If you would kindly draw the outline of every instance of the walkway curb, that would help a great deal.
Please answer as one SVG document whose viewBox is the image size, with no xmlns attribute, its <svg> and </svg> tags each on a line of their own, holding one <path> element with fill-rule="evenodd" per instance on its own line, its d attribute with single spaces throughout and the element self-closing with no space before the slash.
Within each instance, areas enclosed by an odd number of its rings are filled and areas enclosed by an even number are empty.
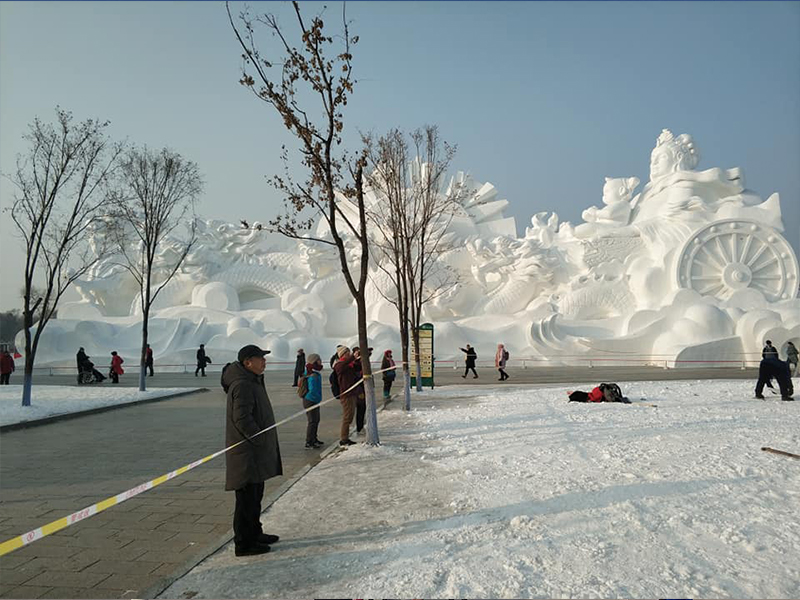
<svg viewBox="0 0 800 600">
<path fill-rule="evenodd" d="M 128 407 L 171 399 L 192 394 L 209 391 L 209 388 L 202 387 L 187 391 L 151 398 L 124 403 L 106 406 L 75 412 L 56 415 L 39 419 L 4 425 L 0 426 L 0 433 L 29 428 L 56 422 Z"/>
<path fill-rule="evenodd" d="M 215 542 L 207 546 L 195 557 L 189 560 L 170 575 L 164 577 L 158 583 L 154 584 L 137 596 L 138 598 L 151 599 L 156 597 L 176 581 L 181 578 L 199 564 L 228 544 L 235 536 L 232 528 Z M 294 476 L 285 482 L 265 499 L 265 505 L 262 511 L 262 515 L 293 486 L 312 469 L 312 465 L 307 464 Z"/>
<path fill-rule="evenodd" d="M 156 597 L 202 562 L 217 552 L 232 540 L 235 535 L 232 528 L 215 542 L 209 545 L 195 558 L 190 559 L 170 575 L 163 578 L 157 583 L 144 590 L 138 597 L 145 599 L 152 599 Z M 338 449 L 338 441 L 335 441 L 322 451 L 317 462 L 312 465 L 308 464 L 301 468 L 295 476 L 285 482 L 276 490 L 266 498 L 262 515 L 301 479 L 324 460 Z M 376 409 L 378 413 L 383 411 L 392 401 L 391 399 Z"/>
</svg>

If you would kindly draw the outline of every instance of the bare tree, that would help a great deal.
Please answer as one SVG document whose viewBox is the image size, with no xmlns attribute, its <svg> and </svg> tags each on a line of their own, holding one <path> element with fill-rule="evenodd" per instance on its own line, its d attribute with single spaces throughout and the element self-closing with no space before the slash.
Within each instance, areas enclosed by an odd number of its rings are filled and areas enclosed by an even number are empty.
<svg viewBox="0 0 800 600">
<path fill-rule="evenodd" d="M 408 171 L 409 160 L 407 143 L 404 134 L 397 128 L 376 140 L 364 135 L 364 142 L 368 150 L 368 163 L 372 170 L 366 178 L 370 186 L 379 196 L 379 200 L 370 210 L 368 214 L 375 227 L 371 242 L 378 253 L 377 266 L 393 283 L 393 294 L 385 293 L 380 286 L 376 286 L 379 292 L 396 307 L 398 314 L 403 372 L 404 410 L 410 410 L 411 405 L 410 382 L 410 357 L 409 314 L 410 310 L 408 273 L 410 269 L 408 261 L 415 232 L 415 215 Z"/>
<path fill-rule="evenodd" d="M 424 305 L 435 297 L 448 291 L 456 282 L 455 273 L 436 262 L 439 255 L 450 248 L 448 230 L 458 204 L 464 197 L 463 188 L 454 182 L 446 192 L 442 190 L 443 179 L 456 151 L 455 147 L 439 141 L 437 126 L 427 126 L 411 133 L 415 155 L 412 162 L 404 133 L 396 129 L 376 140 L 364 135 L 371 171 L 367 179 L 380 200 L 369 210 L 378 234 L 372 236 L 372 243 L 383 259 L 377 265 L 394 283 L 394 294 L 383 296 L 398 308 L 404 367 L 404 408 L 410 411 L 409 337 L 413 338 L 417 388 L 421 391 L 421 365 L 419 343 L 419 329 Z"/>
<path fill-rule="evenodd" d="M 89 119 L 76 125 L 70 112 L 56 108 L 57 123 L 47 124 L 35 119 L 25 137 L 31 144 L 26 156 L 18 156 L 16 174 L 10 178 L 17 190 L 10 212 L 16 227 L 24 241 L 26 253 L 23 300 L 23 328 L 25 336 L 25 363 L 22 406 L 30 406 L 33 367 L 41 336 L 47 324 L 56 312 L 59 301 L 70 285 L 85 274 L 106 252 L 102 247 L 97 254 L 88 248 L 86 231 L 101 220 L 108 205 L 109 184 L 123 147 L 111 142 L 104 133 L 108 123 Z M 41 316 L 34 331 L 34 316 L 37 312 Z"/>
<path fill-rule="evenodd" d="M 428 125 L 411 133 L 417 157 L 412 175 L 412 208 L 415 220 L 411 237 L 408 244 L 406 261 L 410 306 L 409 317 L 412 335 L 416 373 L 416 389 L 421 392 L 420 327 L 424 305 L 436 297 L 447 292 L 457 281 L 454 272 L 437 262 L 439 255 L 450 248 L 448 229 L 458 206 L 465 198 L 465 189 L 454 180 L 447 191 L 443 191 L 444 178 L 455 154 L 456 147 L 440 140 L 437 127 Z M 434 275 L 438 280 L 431 286 Z"/>
<path fill-rule="evenodd" d="M 114 207 L 118 221 L 114 230 L 114 237 L 123 260 L 121 264 L 131 275 L 140 288 L 140 306 L 142 313 L 142 341 L 140 357 L 139 390 L 146 391 L 146 367 L 149 317 L 153 304 L 160 293 L 177 272 L 196 240 L 194 205 L 204 186 L 197 165 L 167 148 L 155 152 L 145 147 L 129 149 L 121 163 L 121 188 L 115 198 Z M 182 241 L 175 240 L 175 232 L 182 225 L 188 225 L 188 237 Z M 172 243 L 164 260 L 159 261 L 158 249 L 169 239 Z"/>
<path fill-rule="evenodd" d="M 284 146 L 285 176 L 274 176 L 271 182 L 285 197 L 286 213 L 269 223 L 272 230 L 292 238 L 310 240 L 334 246 L 338 250 L 342 272 L 348 288 L 356 303 L 358 330 L 367 407 L 367 444 L 379 445 L 374 387 L 368 348 L 365 295 L 369 262 L 369 245 L 363 184 L 365 159 L 363 151 L 353 157 L 340 149 L 344 127 L 343 110 L 354 87 L 351 47 L 357 43 L 359 37 L 350 35 L 344 9 L 342 14 L 343 30 L 336 38 L 325 34 L 322 16 L 304 19 L 297 2 L 292 2 L 300 43 L 297 47 L 289 41 L 289 35 L 272 13 L 253 18 L 246 11 L 240 14 L 241 28 L 237 27 L 226 2 L 230 24 L 243 51 L 243 68 L 240 83 L 250 89 L 256 98 L 273 108 L 300 145 L 301 164 L 307 172 L 304 182 L 295 181 L 289 173 L 288 151 Z M 277 58 L 263 56 L 254 40 L 256 26 L 264 26 L 278 42 Z M 311 228 L 319 217 L 328 226 L 326 235 L 312 233 Z M 351 257 L 346 244 L 346 237 L 355 241 L 357 257 Z"/>
</svg>

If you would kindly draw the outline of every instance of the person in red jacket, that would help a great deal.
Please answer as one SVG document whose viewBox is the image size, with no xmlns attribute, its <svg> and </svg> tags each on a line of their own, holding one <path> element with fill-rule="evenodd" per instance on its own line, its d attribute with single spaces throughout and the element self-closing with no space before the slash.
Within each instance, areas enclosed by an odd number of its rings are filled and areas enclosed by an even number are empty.
<svg viewBox="0 0 800 600">
<path fill-rule="evenodd" d="M 15 364 L 11 355 L 8 352 L 4 351 L 0 355 L 0 384 L 5 385 L 10 384 L 10 375 L 15 369 Z"/>
<path fill-rule="evenodd" d="M 337 376 L 340 392 L 339 399 L 343 409 L 342 422 L 340 430 L 340 446 L 348 446 L 356 443 L 349 438 L 349 430 L 356 412 L 356 405 L 359 387 L 353 387 L 361 378 L 362 369 L 360 360 L 356 360 L 348 347 L 340 346 L 337 350 L 338 360 L 334 365 L 333 369 Z"/>
<path fill-rule="evenodd" d="M 597 386 L 588 393 L 588 402 L 604 402 L 605 398 L 603 390 L 598 386 Z"/>
<path fill-rule="evenodd" d="M 111 363 L 110 374 L 112 379 L 112 383 L 119 384 L 119 376 L 125 373 L 122 367 L 124 360 L 118 355 L 116 351 L 111 351 L 112 359 Z"/>
</svg>

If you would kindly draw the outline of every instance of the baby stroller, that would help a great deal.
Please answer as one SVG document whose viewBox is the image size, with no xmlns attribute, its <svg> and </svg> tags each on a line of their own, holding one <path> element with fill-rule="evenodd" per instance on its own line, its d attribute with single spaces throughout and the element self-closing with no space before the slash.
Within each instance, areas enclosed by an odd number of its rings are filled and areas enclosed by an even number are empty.
<svg viewBox="0 0 800 600">
<path fill-rule="evenodd" d="M 90 361 L 86 361 L 81 365 L 81 369 L 78 375 L 77 381 L 79 385 L 84 384 L 99 383 L 105 380 L 106 378 L 101 372 L 94 368 L 94 364 Z"/>
</svg>

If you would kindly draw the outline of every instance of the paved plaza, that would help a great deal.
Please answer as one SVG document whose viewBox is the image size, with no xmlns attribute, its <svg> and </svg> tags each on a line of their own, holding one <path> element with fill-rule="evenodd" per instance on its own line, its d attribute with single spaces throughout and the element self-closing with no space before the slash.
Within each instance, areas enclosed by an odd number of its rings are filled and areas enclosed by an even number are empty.
<svg viewBox="0 0 800 600">
<path fill-rule="evenodd" d="M 202 382 L 211 390 L 167 400 L 132 406 L 0 434 L 0 489 L 0 537 L 5 541 L 223 448 L 225 397 L 218 385 L 218 373 L 197 379 L 191 374 L 157 374 L 150 385 L 185 387 Z M 225 460 L 221 457 L 124 503 L 0 558 L 0 598 L 110 598 L 141 597 L 168 583 L 230 538 L 233 495 L 223 490 Z M 504 386 L 637 380 L 732 378 L 754 378 L 755 369 L 677 369 L 618 367 L 586 368 L 554 367 L 509 370 L 511 378 Z M 305 418 L 300 418 L 281 426 L 279 433 L 285 476 L 267 481 L 267 496 L 320 460 L 320 452 L 304 449 Z M 268 389 L 279 420 L 301 409 L 288 372 L 267 372 Z M 326 443 L 336 443 L 341 410 L 336 402 L 322 408 L 320 436 Z M 449 368 L 437 370 L 437 384 L 463 384 L 462 371 Z M 479 368 L 480 379 L 467 379 L 468 384 L 499 385 L 494 369 Z M 37 377 L 37 383 L 70 384 L 71 375 Z M 136 385 L 136 377 L 125 377 L 120 385 Z"/>
</svg>

